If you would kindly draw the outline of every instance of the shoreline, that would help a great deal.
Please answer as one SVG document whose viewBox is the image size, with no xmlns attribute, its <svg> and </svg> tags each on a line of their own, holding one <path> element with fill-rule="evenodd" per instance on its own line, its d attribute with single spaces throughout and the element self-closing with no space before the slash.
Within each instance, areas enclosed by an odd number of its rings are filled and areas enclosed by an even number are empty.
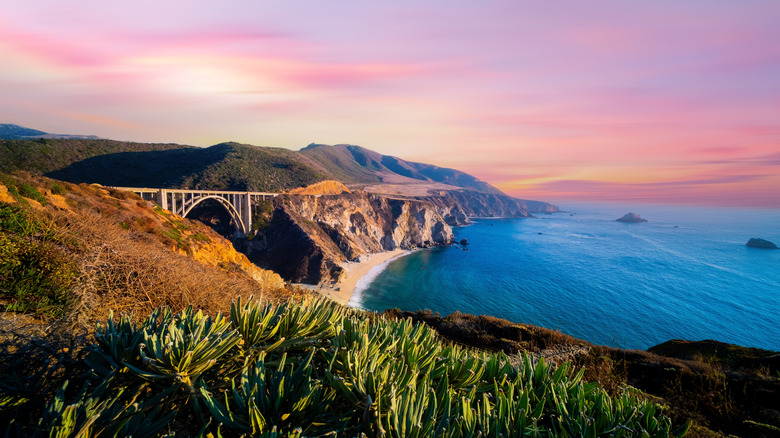
<svg viewBox="0 0 780 438">
<path fill-rule="evenodd" d="M 362 292 L 370 283 L 378 275 L 382 272 L 391 261 L 409 254 L 411 254 L 412 250 L 397 249 L 378 253 L 367 254 L 365 260 L 358 262 L 347 261 L 342 263 L 345 273 L 343 279 L 337 283 L 332 285 L 319 285 L 297 284 L 296 285 L 312 290 L 341 304 L 355 307 L 355 305 L 360 303 L 354 299 L 361 297 L 354 292 Z"/>
</svg>

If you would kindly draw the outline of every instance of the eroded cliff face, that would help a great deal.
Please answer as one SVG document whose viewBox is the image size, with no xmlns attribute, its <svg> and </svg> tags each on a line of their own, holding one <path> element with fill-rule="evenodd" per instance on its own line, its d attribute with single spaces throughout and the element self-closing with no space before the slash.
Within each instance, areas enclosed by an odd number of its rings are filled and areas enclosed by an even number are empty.
<svg viewBox="0 0 780 438">
<path fill-rule="evenodd" d="M 243 245 L 250 260 L 273 269 L 289 281 L 313 284 L 335 282 L 343 275 L 342 262 L 349 260 L 359 260 L 362 255 L 401 248 L 406 249 L 449 244 L 453 237 L 451 228 L 438 212 L 438 208 L 428 202 L 412 200 L 392 199 L 365 193 L 317 196 L 298 195 L 277 197 L 274 201 L 274 208 L 268 226 L 252 235 Z"/>
<path fill-rule="evenodd" d="M 518 200 L 521 204 L 525 205 L 526 211 L 529 213 L 551 213 L 560 212 L 559 208 L 552 204 L 545 202 L 541 201 L 525 200 Z"/>
<path fill-rule="evenodd" d="M 525 207 L 514 198 L 501 194 L 482 193 L 471 191 L 450 190 L 440 192 L 436 195 L 424 199 L 435 204 L 447 219 L 450 225 L 461 225 L 468 224 L 471 217 L 498 217 L 513 218 L 528 217 L 529 215 Z"/>
<path fill-rule="evenodd" d="M 437 207 L 439 212 L 448 224 L 452 226 L 465 225 L 470 223 L 469 218 L 477 217 L 516 218 L 528 217 L 531 213 L 548 213 L 560 211 L 556 206 L 544 202 L 523 200 L 499 193 L 485 193 L 467 190 L 443 190 L 432 194 L 424 199 Z"/>
</svg>

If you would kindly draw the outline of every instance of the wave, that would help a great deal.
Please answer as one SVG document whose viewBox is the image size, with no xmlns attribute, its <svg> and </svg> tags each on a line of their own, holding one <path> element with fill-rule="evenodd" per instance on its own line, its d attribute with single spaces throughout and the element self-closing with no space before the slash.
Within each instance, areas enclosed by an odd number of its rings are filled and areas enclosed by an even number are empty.
<svg viewBox="0 0 780 438">
<path fill-rule="evenodd" d="M 412 253 L 412 251 L 407 251 L 391 258 L 373 267 L 363 276 L 357 281 L 350 299 L 347 305 L 350 307 L 363 308 L 363 293 L 378 276 L 388 267 L 390 263 L 400 258 Z"/>
</svg>

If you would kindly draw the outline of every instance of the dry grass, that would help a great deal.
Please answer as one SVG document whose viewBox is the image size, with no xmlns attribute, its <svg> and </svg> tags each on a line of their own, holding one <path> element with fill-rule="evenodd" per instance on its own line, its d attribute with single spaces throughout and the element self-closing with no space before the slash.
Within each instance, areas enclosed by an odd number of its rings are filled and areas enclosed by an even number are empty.
<svg viewBox="0 0 780 438">
<path fill-rule="evenodd" d="M 343 193 L 352 193 L 345 185 L 340 182 L 332 180 L 326 180 L 324 181 L 318 182 L 305 187 L 298 188 L 290 190 L 288 193 L 292 194 L 313 195 L 335 195 Z"/>
<path fill-rule="evenodd" d="M 177 311 L 190 305 L 212 312 L 228 310 L 230 302 L 239 296 L 246 297 L 252 295 L 272 295 L 274 291 L 267 290 L 238 269 L 227 270 L 197 262 L 188 256 L 173 252 L 156 244 L 147 236 L 131 233 L 97 214 L 87 212 L 74 221 L 68 221 L 67 227 L 69 231 L 84 238 L 87 249 L 79 259 L 79 276 L 75 290 L 82 308 L 78 311 L 89 319 L 105 317 L 109 310 L 145 315 L 154 308 L 166 305 Z M 99 234 L 90 231 L 101 230 Z"/>
</svg>

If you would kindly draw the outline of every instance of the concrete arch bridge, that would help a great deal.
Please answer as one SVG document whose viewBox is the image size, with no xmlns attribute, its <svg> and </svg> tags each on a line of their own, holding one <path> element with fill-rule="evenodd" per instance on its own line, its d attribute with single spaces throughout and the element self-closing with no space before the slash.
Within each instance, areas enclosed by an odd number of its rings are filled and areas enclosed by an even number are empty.
<svg viewBox="0 0 780 438">
<path fill-rule="evenodd" d="M 251 231 L 253 211 L 258 201 L 270 200 L 279 195 L 279 193 L 261 192 L 254 192 L 195 190 L 151 188 L 115 187 L 117 189 L 133 192 L 139 195 L 142 199 L 156 202 L 162 208 L 185 218 L 198 204 L 208 199 L 214 199 L 225 208 L 230 215 L 234 228 L 234 236 L 239 237 L 245 236 Z"/>
</svg>

